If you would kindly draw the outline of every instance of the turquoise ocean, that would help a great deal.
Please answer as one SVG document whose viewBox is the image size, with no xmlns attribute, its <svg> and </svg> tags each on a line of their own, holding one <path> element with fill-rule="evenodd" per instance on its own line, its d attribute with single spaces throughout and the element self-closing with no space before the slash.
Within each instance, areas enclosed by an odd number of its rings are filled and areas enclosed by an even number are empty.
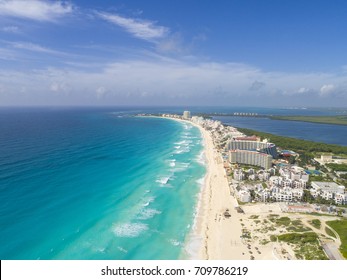
<svg viewBox="0 0 347 280">
<path fill-rule="evenodd" d="M 185 250 L 186 243 L 193 226 L 199 192 L 202 186 L 205 170 L 202 139 L 199 130 L 194 126 L 167 119 L 144 117 L 136 117 L 129 111 L 106 109 L 16 109 L 0 109 L 0 259 L 178 259 L 187 257 Z"/>
</svg>

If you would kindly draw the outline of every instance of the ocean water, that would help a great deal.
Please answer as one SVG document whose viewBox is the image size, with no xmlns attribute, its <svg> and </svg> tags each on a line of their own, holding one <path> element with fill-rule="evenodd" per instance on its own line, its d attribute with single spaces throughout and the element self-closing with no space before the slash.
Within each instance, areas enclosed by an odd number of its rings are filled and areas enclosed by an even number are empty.
<svg viewBox="0 0 347 280">
<path fill-rule="evenodd" d="M 130 108 L 126 111 L 107 109 L 0 109 L 0 243 L 0 259 L 177 259 L 182 257 L 186 240 L 192 228 L 197 200 L 205 172 L 202 142 L 199 130 L 193 126 L 166 119 L 132 117 Z"/>
</svg>

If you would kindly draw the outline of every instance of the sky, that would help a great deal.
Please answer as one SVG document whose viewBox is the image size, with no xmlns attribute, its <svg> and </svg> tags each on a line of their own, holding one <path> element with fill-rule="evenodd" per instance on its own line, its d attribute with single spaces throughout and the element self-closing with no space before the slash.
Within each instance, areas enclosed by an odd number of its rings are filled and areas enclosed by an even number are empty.
<svg viewBox="0 0 347 280">
<path fill-rule="evenodd" d="M 106 0 L 100 1 L 82 0 L 60 1 L 36 0 L 0 0 L 0 106 L 91 106 L 133 106 L 195 106 L 213 105 L 218 106 L 278 106 L 282 107 L 299 106 L 323 107 L 328 106 L 347 107 L 347 0 L 217 0 L 145 0 Z"/>
</svg>

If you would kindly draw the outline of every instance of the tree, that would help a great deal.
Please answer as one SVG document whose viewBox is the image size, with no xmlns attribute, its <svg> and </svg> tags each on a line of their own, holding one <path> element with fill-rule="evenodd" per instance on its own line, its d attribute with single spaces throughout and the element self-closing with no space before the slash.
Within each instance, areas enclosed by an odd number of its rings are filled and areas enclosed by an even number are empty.
<svg viewBox="0 0 347 280">
<path fill-rule="evenodd" d="M 291 155 L 288 160 L 289 163 L 291 164 L 295 164 L 296 158 L 295 157 Z"/>
</svg>

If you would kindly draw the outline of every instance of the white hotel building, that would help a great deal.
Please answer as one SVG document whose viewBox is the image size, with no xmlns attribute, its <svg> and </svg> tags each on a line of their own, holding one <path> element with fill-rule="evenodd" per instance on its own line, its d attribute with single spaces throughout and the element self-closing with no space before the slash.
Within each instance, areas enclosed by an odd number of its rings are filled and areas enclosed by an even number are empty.
<svg viewBox="0 0 347 280">
<path fill-rule="evenodd" d="M 230 150 L 229 153 L 229 159 L 230 163 L 236 163 L 254 165 L 259 166 L 265 169 L 267 169 L 271 168 L 272 164 L 272 159 L 273 159 L 271 155 L 265 153 L 261 153 L 253 151 L 243 150 Z"/>
<path fill-rule="evenodd" d="M 230 140 L 227 144 L 227 148 L 230 150 L 244 150 L 255 151 L 271 155 L 273 158 L 277 158 L 277 154 L 276 145 L 272 143 L 268 142 L 251 141 L 237 140 Z"/>
</svg>

